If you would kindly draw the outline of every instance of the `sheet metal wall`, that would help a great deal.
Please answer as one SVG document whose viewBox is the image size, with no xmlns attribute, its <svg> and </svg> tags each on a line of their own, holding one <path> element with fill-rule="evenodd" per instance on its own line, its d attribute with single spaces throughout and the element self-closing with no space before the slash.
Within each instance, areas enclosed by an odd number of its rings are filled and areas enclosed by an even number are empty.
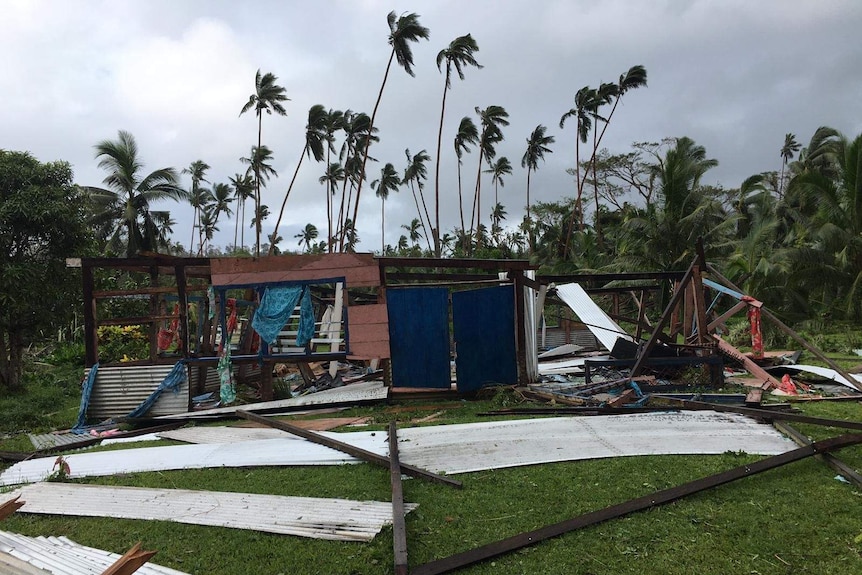
<svg viewBox="0 0 862 575">
<path fill-rule="evenodd" d="M 99 367 L 87 412 L 89 418 L 102 419 L 127 415 L 154 392 L 174 366 L 168 365 L 156 365 L 152 366 L 133 366 Z M 186 412 L 189 405 L 189 388 L 188 380 L 180 386 L 178 393 L 168 391 L 163 393 L 147 415 L 154 416 Z"/>
</svg>

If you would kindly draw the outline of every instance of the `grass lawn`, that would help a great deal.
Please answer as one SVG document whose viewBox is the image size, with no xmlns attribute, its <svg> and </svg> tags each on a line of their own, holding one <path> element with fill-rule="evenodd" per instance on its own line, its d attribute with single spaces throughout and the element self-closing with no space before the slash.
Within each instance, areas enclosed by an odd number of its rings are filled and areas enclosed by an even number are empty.
<svg viewBox="0 0 862 575">
<path fill-rule="evenodd" d="M 545 574 L 783 574 L 794 573 L 859 575 L 862 571 L 862 494 L 853 486 L 836 480 L 834 471 L 811 458 L 708 491 L 678 502 L 595 526 L 462 570 L 463 574 Z M 532 466 L 459 475 L 463 491 L 411 478 L 404 482 L 404 499 L 421 505 L 407 516 L 409 561 L 412 566 L 721 471 L 759 459 L 746 454 L 728 453 L 716 456 L 658 456 L 619 458 Z M 19 513 L 3 522 L 2 529 L 29 535 L 65 535 L 80 543 L 121 553 L 140 540 L 146 549 L 158 549 L 155 562 L 196 574 L 380 574 L 393 572 L 392 531 L 388 527 L 371 543 L 331 542 L 229 529 L 146 521 L 40 516 Z M 287 495 L 390 500 L 389 471 L 366 464 L 319 467 L 191 470 L 114 476 L 81 481 L 98 484 L 233 491 Z M 403 423 L 441 411 L 445 412 L 435 424 L 485 420 L 476 413 L 510 405 L 513 397 L 502 394 L 483 401 L 420 402 L 349 410 L 345 415 L 370 416 L 379 431 L 393 418 Z M 862 407 L 857 403 L 824 403 L 801 405 L 807 415 L 862 421 Z M 862 447 L 853 447 L 837 454 L 856 469 L 862 469 Z M 799 425 L 795 426 L 817 440 L 839 434 L 841 430 Z M 53 408 L 67 427 L 74 418 L 75 409 L 62 399 Z M 26 449 L 29 443 L 17 439 L 0 442 L 0 449 Z"/>
</svg>

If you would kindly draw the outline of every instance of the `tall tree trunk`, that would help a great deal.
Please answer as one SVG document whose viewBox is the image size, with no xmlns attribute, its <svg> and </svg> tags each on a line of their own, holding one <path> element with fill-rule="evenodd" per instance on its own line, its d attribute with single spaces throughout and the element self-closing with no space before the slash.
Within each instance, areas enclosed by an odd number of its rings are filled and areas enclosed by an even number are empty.
<svg viewBox="0 0 862 575">
<path fill-rule="evenodd" d="M 440 185 L 439 181 L 440 175 L 440 168 L 442 148 L 442 135 L 444 120 L 446 101 L 450 77 L 451 66 L 447 61 L 447 70 L 442 100 L 441 112 L 438 132 L 435 175 L 435 222 L 434 253 L 437 258 L 441 258 L 440 239 L 440 218 L 439 220 L 440 205 L 439 201 L 440 197 Z"/>
<path fill-rule="evenodd" d="M 273 234 L 273 239 L 277 238 L 277 234 L 286 204 L 286 203 L 291 192 L 301 166 L 308 150 L 308 144 L 306 143 L 301 154 L 300 158 L 284 197 L 274 229 Z M 268 251 L 268 255 L 273 255 L 275 247 L 275 242 L 270 242 L 270 246 Z"/>
<path fill-rule="evenodd" d="M 574 208 L 569 220 L 569 224 L 563 251 L 563 259 L 567 258 L 568 253 L 571 243 L 573 233 L 575 216 L 577 215 L 579 224 L 579 230 L 583 230 L 582 190 L 580 175 L 579 151 L 580 135 L 580 118 L 577 122 L 576 143 L 576 163 L 575 167 L 576 185 L 576 196 Z"/>
<path fill-rule="evenodd" d="M 418 218 L 423 229 L 426 240 L 429 248 L 429 252 L 432 251 L 430 240 L 428 236 L 428 229 L 427 229 L 420 209 L 415 187 L 414 183 L 414 179 L 411 179 L 410 182 L 411 189 L 417 211 Z M 421 187 L 420 192 L 421 194 Z M 426 211 L 427 214 L 427 208 Z"/>
<path fill-rule="evenodd" d="M 194 235 L 196 224 L 198 220 L 198 206 L 194 205 L 193 208 L 193 219 L 191 235 L 189 251 L 190 256 L 193 252 L 194 242 Z M 195 193 L 193 188 L 192 194 Z"/>
<path fill-rule="evenodd" d="M 460 156 L 457 160 L 458 189 L 459 205 L 459 210 L 461 226 L 461 230 L 462 236 L 466 230 L 465 231 L 465 226 L 463 210 L 462 184 L 461 169 L 461 161 Z"/>
<path fill-rule="evenodd" d="M 598 144 L 597 135 L 597 126 L 593 130 L 594 136 L 594 142 L 591 160 L 594 184 L 595 218 L 595 225 L 597 244 L 600 250 L 603 248 L 602 233 L 601 228 L 599 204 L 599 197 L 597 176 L 596 163 L 596 156 Z M 604 127 L 608 127 L 606 123 Z"/>
<path fill-rule="evenodd" d="M 235 226 L 234 248 L 234 252 L 238 251 L 237 250 L 237 242 L 239 230 L 240 208 L 239 204 L 236 209 Z"/>
<path fill-rule="evenodd" d="M 385 199 L 381 196 L 381 256 L 385 256 Z"/>
<path fill-rule="evenodd" d="M 256 183 L 255 204 L 255 230 L 256 234 L 255 249 L 255 256 L 260 258 L 260 237 L 262 228 L 260 215 L 261 199 L 260 173 L 259 162 L 255 162 L 255 179 Z M 259 122 L 258 145 L 258 155 L 260 152 L 262 137 L 262 114 L 258 111 Z"/>
<path fill-rule="evenodd" d="M 346 211 L 349 210 L 349 202 L 346 206 L 347 192 L 347 188 L 349 177 L 345 170 L 342 188 L 340 206 L 338 218 L 337 219 L 339 228 L 334 233 L 339 236 L 339 253 L 343 252 L 343 243 L 344 239 L 343 235 L 345 227 L 343 223 L 347 220 Z M 346 166 L 351 155 L 350 149 L 348 149 L 348 153 L 345 157 L 345 166 Z"/>
<path fill-rule="evenodd" d="M 325 183 L 325 191 L 327 202 L 327 253 L 332 253 L 332 194 L 331 183 L 328 179 L 330 175 L 330 146 L 331 144 L 327 139 L 326 173 L 327 179 Z"/>
<path fill-rule="evenodd" d="M 384 76 L 372 114 L 369 129 L 368 139 L 366 139 L 362 165 L 358 183 L 352 221 L 355 229 L 358 214 L 358 209 L 362 185 L 364 180 L 369 148 L 373 134 L 373 130 L 377 112 L 388 77 L 392 62 L 395 55 L 395 50 L 393 46 Z M 344 237 L 344 233 L 342 233 L 341 241 L 343 246 Z"/>
<path fill-rule="evenodd" d="M 476 182 L 474 193 L 473 207 L 471 214 L 471 224 L 470 233 L 471 243 L 472 243 L 474 228 L 474 226 L 477 230 L 480 223 L 480 199 L 482 158 L 484 150 L 484 146 L 480 144 L 479 153 L 479 157 Z M 470 251 L 472 254 L 472 244 Z"/>
<path fill-rule="evenodd" d="M 527 216 L 529 248 L 531 255 L 534 249 L 533 230 L 531 217 L 530 206 L 530 194 L 531 172 L 532 171 L 528 166 L 527 179 L 526 198 L 527 202 L 526 211 Z"/>
</svg>

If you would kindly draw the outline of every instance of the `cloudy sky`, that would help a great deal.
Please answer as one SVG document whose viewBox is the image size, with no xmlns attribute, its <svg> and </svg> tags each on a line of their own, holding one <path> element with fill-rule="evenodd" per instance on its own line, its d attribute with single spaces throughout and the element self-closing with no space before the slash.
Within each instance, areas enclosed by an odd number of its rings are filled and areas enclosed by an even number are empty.
<svg viewBox="0 0 862 575">
<path fill-rule="evenodd" d="M 27 150 L 43 161 L 62 159 L 72 163 L 78 184 L 99 186 L 103 177 L 92 152 L 94 144 L 127 129 L 136 137 L 146 168 L 183 167 L 200 158 L 212 166 L 208 180 L 221 183 L 245 168 L 239 161 L 256 141 L 257 124 L 253 114 L 237 115 L 253 90 L 256 69 L 274 73 L 290 98 L 287 117 L 264 116 L 263 140 L 274 152 L 277 173 L 264 192 L 263 202 L 276 209 L 299 159 L 308 109 L 313 105 L 371 113 L 389 54 L 387 12 L 416 12 L 432 39 L 413 46 L 416 78 L 393 68 L 378 114 L 381 141 L 371 152 L 382 164 L 369 164 L 369 182 L 387 161 L 404 170 L 404 149 L 435 151 L 443 78 L 435 66 L 435 55 L 456 37 L 470 32 L 479 43 L 481 70 L 467 69 L 465 82 L 455 80 L 448 97 L 441 170 L 442 228 L 450 231 L 457 223 L 456 163 L 451 143 L 460 118 L 493 104 L 505 107 L 511 121 L 497 150 L 517 167 L 500 194 L 511 221 L 519 221 L 524 212 L 526 172 L 519 167 L 527 136 L 540 123 L 556 138 L 552 153 L 533 177 L 532 199 L 550 201 L 573 195 L 573 182 L 564 170 L 574 165 L 574 124 L 564 132 L 557 125 L 580 87 L 615 80 L 635 63 L 647 67 L 649 88 L 629 93 L 622 101 L 603 143 L 612 152 L 626 152 L 632 142 L 686 135 L 702 145 L 720 165 L 709 173 L 709 182 L 734 187 L 751 174 L 780 168 L 779 150 L 788 131 L 805 145 L 818 125 L 829 125 L 852 137 L 862 132 L 862 45 L 858 33 L 862 20 L 862 3 L 857 0 L 523 0 L 325 0 L 237 1 L 229 0 L 1 0 L 0 5 L 0 149 Z M 325 230 L 325 195 L 318 181 L 324 166 L 305 162 L 285 213 L 282 248 L 296 249 L 295 233 L 310 221 Z M 360 250 L 380 250 L 379 201 L 365 188 L 359 218 Z M 404 224 L 416 216 L 411 194 L 405 189 L 387 202 L 386 242 L 395 242 Z M 191 234 L 191 207 L 165 203 L 177 221 L 175 239 L 187 244 Z M 214 243 L 224 246 L 233 243 L 234 223 L 224 221 Z M 476 153 L 465 159 L 465 179 L 472 190 Z"/>
</svg>

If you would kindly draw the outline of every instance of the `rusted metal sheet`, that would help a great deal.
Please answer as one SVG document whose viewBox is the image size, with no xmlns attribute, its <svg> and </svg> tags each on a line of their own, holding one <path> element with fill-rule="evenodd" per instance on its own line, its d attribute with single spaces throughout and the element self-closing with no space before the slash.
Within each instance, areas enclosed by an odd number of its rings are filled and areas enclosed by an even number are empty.
<svg viewBox="0 0 862 575">
<path fill-rule="evenodd" d="M 211 259 L 212 283 L 217 286 L 244 285 L 277 282 L 301 281 L 344 277 L 348 288 L 361 287 L 375 287 L 380 285 L 380 274 L 378 265 L 372 254 L 348 254 L 331 254 L 270 256 L 265 258 L 215 258 Z"/>
<path fill-rule="evenodd" d="M 87 412 L 89 418 L 102 419 L 125 416 L 138 406 L 156 390 L 173 367 L 172 365 L 154 365 L 152 366 L 131 366 L 99 367 Z M 188 411 L 189 401 L 189 388 L 188 380 L 180 385 L 178 392 L 167 391 L 162 393 L 147 415 L 158 416 L 179 413 Z"/>
</svg>

